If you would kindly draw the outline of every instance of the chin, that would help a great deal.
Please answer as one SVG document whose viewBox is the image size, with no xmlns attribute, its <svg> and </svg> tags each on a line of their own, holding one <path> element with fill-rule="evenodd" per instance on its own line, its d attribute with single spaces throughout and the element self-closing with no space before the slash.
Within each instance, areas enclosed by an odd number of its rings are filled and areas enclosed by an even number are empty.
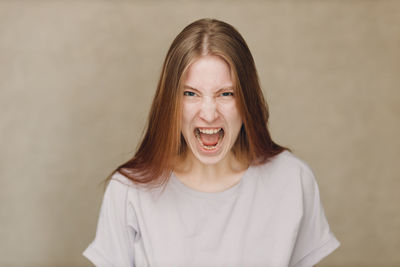
<svg viewBox="0 0 400 267">
<path fill-rule="evenodd" d="M 197 160 L 204 164 L 209 165 L 214 165 L 222 161 L 224 157 L 224 155 L 214 156 L 210 156 L 200 155 L 197 153 L 194 154 L 194 155 Z"/>
</svg>

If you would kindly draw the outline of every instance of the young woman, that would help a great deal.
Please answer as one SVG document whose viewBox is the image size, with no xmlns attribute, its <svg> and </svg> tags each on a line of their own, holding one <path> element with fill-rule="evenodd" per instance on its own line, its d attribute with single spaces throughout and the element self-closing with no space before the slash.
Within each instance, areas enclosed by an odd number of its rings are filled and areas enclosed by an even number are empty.
<svg viewBox="0 0 400 267">
<path fill-rule="evenodd" d="M 230 25 L 219 20 L 201 19 L 187 26 L 174 40 L 167 54 L 150 113 L 146 133 L 134 157 L 116 170 L 111 177 L 104 196 L 95 239 L 83 254 L 97 266 L 233 266 L 310 267 L 337 248 L 339 243 L 330 230 L 320 200 L 318 187 L 310 168 L 286 149 L 273 142 L 267 127 L 269 113 L 259 83 L 253 58 L 242 36 Z"/>
</svg>

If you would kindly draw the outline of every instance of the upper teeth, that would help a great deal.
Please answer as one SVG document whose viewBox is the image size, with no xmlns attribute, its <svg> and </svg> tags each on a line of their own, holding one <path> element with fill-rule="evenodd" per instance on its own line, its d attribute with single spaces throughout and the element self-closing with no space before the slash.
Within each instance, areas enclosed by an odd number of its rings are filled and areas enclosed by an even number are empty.
<svg viewBox="0 0 400 267">
<path fill-rule="evenodd" d="M 206 134 L 215 134 L 219 132 L 222 128 L 218 128 L 216 129 L 199 129 L 200 132 Z"/>
</svg>

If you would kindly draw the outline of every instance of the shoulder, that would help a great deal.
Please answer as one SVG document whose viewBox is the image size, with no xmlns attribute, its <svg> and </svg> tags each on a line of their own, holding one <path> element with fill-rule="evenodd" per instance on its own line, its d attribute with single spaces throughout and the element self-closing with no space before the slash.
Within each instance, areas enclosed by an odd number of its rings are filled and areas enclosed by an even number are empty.
<svg viewBox="0 0 400 267">
<path fill-rule="evenodd" d="M 117 171 L 112 175 L 110 180 L 110 184 L 116 184 L 120 186 L 118 187 L 131 187 L 135 185 L 132 180 L 131 180 L 124 175 Z"/>
<path fill-rule="evenodd" d="M 138 189 L 136 184 L 131 180 L 122 174 L 118 172 L 115 172 L 111 177 L 111 178 L 108 183 L 106 188 L 105 195 L 113 198 L 120 199 L 120 200 L 125 199 L 126 201 L 127 196 Z"/>
<path fill-rule="evenodd" d="M 148 187 L 144 184 L 139 184 L 130 179 L 126 176 L 119 172 L 115 172 L 111 177 L 106 190 L 106 194 L 114 196 L 117 198 L 123 198 L 129 203 L 136 202 L 138 198 L 149 197 L 149 196 L 153 197 L 158 195 L 156 194 L 162 191 L 162 187 Z"/>
<path fill-rule="evenodd" d="M 307 163 L 300 159 L 289 151 L 284 151 L 279 154 L 275 156 L 265 163 L 254 167 L 255 175 L 259 177 L 263 182 L 269 186 L 279 186 L 277 185 L 285 186 L 290 185 L 295 188 L 301 192 L 310 192 L 314 191 L 317 185 L 313 171 L 311 169 Z"/>
<path fill-rule="evenodd" d="M 270 159 L 265 163 L 254 167 L 261 173 L 278 175 L 279 174 L 284 176 L 287 175 L 301 174 L 309 176 L 313 176 L 313 172 L 307 163 L 300 159 L 289 151 L 284 151 L 279 154 L 275 156 Z"/>
<path fill-rule="evenodd" d="M 104 197 L 103 201 L 106 203 L 112 203 L 116 205 L 121 205 L 122 202 L 125 202 L 127 193 L 131 183 L 129 179 L 121 174 L 117 172 L 112 175 L 110 180 L 109 180 L 104 193 Z"/>
</svg>

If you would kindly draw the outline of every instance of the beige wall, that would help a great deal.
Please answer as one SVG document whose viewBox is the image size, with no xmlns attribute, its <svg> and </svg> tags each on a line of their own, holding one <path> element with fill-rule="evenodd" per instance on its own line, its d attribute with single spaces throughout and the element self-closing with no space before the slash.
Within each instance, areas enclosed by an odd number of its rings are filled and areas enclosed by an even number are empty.
<svg viewBox="0 0 400 267">
<path fill-rule="evenodd" d="M 103 1 L 4 1 L 0 2 L 0 238 L 0 266 L 91 266 L 80 254 L 94 236 L 99 208 L 103 192 L 99 182 L 120 163 L 131 156 L 142 131 L 165 53 L 174 36 L 189 22 L 202 17 L 215 17 L 231 23 L 244 35 L 255 57 L 261 81 L 270 105 L 272 134 L 278 142 L 291 148 L 312 166 L 317 176 L 326 213 L 333 231 L 342 243 L 341 248 L 318 265 L 323 266 L 400 266 L 399 162 L 400 154 L 400 1 L 304 1 L 205 1 Z"/>
</svg>

